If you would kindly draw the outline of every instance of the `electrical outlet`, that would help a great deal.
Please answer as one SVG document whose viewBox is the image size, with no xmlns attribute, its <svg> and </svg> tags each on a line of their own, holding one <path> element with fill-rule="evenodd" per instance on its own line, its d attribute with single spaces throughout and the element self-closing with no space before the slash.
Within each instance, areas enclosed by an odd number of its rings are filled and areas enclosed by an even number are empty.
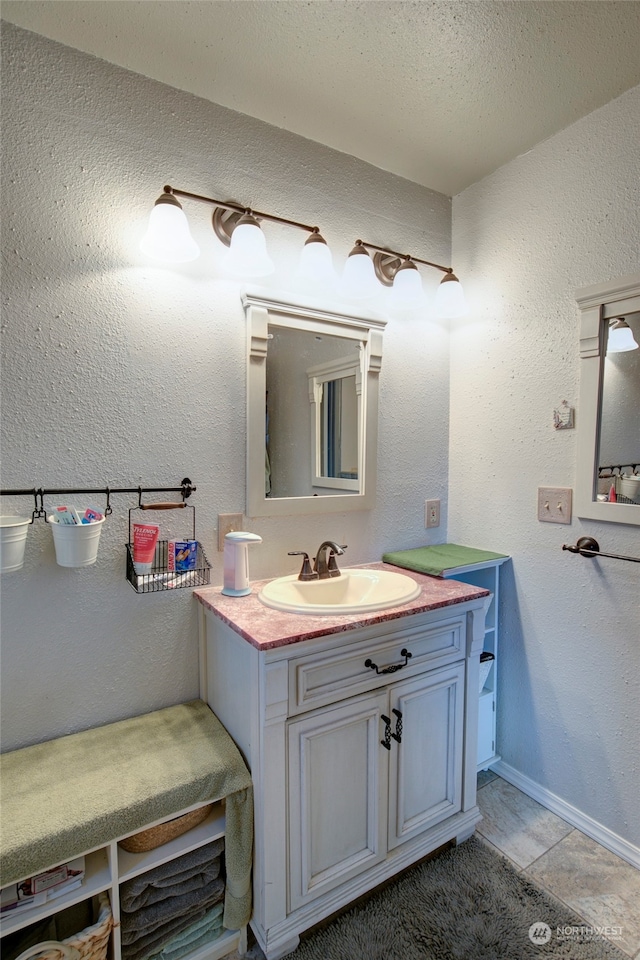
<svg viewBox="0 0 640 960">
<path fill-rule="evenodd" d="M 243 527 L 243 514 L 218 514 L 218 551 L 223 553 L 224 547 L 224 539 L 226 534 L 230 532 L 235 532 L 242 531 Z"/>
<path fill-rule="evenodd" d="M 571 523 L 572 515 L 572 488 L 558 488 L 538 487 L 538 521 L 545 522 L 567 524 Z"/>
<path fill-rule="evenodd" d="M 425 500 L 425 528 L 432 528 L 439 527 L 440 523 L 440 499 L 431 499 L 429 500 Z"/>
</svg>

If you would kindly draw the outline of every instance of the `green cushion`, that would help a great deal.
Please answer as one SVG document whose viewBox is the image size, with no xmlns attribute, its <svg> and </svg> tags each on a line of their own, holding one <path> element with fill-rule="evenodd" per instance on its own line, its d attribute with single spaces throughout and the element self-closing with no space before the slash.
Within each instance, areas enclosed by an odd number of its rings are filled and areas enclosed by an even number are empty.
<svg viewBox="0 0 640 960">
<path fill-rule="evenodd" d="M 2 808 L 0 828 L 0 885 L 4 886 L 143 828 L 147 824 L 173 815 L 195 804 L 226 797 L 226 852 L 229 896 L 225 904 L 225 925 L 235 930 L 247 922 L 250 909 L 250 870 L 252 854 L 253 807 L 251 778 L 237 747 L 216 716 L 203 701 L 197 700 L 10 752 L 0 756 L 0 793 Z"/>
<path fill-rule="evenodd" d="M 441 577 L 445 571 L 453 568 L 500 559 L 507 559 L 507 555 L 455 544 L 442 544 L 386 553 L 382 556 L 382 561 L 401 567 L 425 574 Z"/>
</svg>

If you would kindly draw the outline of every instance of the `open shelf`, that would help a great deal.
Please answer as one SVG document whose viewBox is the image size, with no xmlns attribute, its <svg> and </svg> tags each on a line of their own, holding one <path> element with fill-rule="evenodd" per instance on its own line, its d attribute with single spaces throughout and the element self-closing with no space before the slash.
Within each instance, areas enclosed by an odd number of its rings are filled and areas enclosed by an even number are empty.
<svg viewBox="0 0 640 960">
<path fill-rule="evenodd" d="M 85 878 L 81 886 L 66 894 L 46 901 L 42 904 L 16 914 L 10 912 L 2 914 L 2 935 L 8 935 L 57 912 L 91 897 L 110 888 L 112 881 L 106 846 L 85 855 Z"/>
<path fill-rule="evenodd" d="M 217 839 L 225 834 L 225 818 L 223 802 L 216 802 L 213 807 L 208 817 L 202 823 L 176 838 L 150 851 L 142 853 L 131 853 L 118 847 L 118 879 L 121 883 Z"/>
</svg>

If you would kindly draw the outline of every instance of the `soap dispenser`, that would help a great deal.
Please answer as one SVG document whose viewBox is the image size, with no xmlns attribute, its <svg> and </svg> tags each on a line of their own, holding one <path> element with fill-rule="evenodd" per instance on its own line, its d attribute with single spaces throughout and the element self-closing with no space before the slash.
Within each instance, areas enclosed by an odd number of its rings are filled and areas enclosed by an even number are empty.
<svg viewBox="0 0 640 960">
<path fill-rule="evenodd" d="M 226 533 L 224 543 L 224 585 L 221 593 L 226 596 L 239 597 L 250 594 L 248 558 L 248 546 L 252 543 L 262 542 L 262 538 L 258 535 L 248 532 L 239 531 Z"/>
</svg>

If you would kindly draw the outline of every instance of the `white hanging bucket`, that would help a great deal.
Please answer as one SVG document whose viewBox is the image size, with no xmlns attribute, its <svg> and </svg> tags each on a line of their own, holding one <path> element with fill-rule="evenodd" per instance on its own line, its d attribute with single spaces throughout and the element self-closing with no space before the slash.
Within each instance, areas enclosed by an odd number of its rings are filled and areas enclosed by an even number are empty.
<svg viewBox="0 0 640 960">
<path fill-rule="evenodd" d="M 66 524 L 56 521 L 53 516 L 49 516 L 49 523 L 52 530 L 57 561 L 58 565 L 65 567 L 83 567 L 95 563 L 97 557 L 100 535 L 105 518 L 86 524 Z"/>
<path fill-rule="evenodd" d="M 0 572 L 4 573 L 22 569 L 28 528 L 32 520 L 16 516 L 0 516 Z"/>
</svg>

